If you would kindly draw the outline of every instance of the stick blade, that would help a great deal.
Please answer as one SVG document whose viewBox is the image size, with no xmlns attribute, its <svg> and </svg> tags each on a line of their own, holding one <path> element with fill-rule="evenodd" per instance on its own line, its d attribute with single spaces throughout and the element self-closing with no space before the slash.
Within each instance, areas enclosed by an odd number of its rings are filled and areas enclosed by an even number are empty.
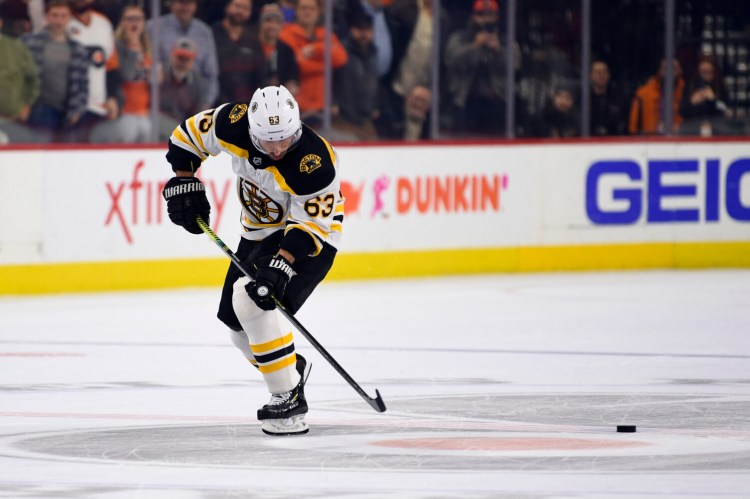
<svg viewBox="0 0 750 499">
<path fill-rule="evenodd" d="M 386 407 L 384 402 L 378 390 L 376 388 L 375 392 L 377 397 L 373 398 L 369 397 L 366 399 L 369 405 L 378 412 L 382 413 L 386 411 Z"/>
</svg>

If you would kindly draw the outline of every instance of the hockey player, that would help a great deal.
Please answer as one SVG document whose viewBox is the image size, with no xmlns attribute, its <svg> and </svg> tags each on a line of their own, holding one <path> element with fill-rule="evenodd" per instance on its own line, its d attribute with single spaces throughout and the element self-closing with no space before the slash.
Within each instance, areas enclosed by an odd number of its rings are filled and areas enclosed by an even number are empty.
<svg viewBox="0 0 750 499">
<path fill-rule="evenodd" d="M 292 333 L 281 328 L 272 296 L 280 300 L 291 314 L 295 314 L 331 268 L 340 238 L 344 213 L 343 199 L 340 193 L 336 153 L 330 144 L 301 121 L 297 102 L 284 86 L 257 89 L 249 103 L 227 103 L 192 116 L 175 129 L 169 140 L 167 158 L 176 175 L 165 186 L 163 193 L 171 220 L 193 234 L 202 232 L 195 219 L 199 216 L 208 223 L 210 210 L 203 183 L 194 174 L 208 156 L 226 152 L 232 157 L 232 168 L 237 177 L 237 191 L 242 207 L 241 221 L 244 231 L 236 254 L 255 275 L 252 281 L 232 264 L 227 271 L 217 317 L 229 327 L 232 342 L 262 374 L 271 394 L 271 400 L 259 410 L 257 416 L 265 433 L 279 435 L 306 433 L 309 429 L 304 417 L 308 410 L 304 390 L 310 365 L 295 350 Z"/>
</svg>

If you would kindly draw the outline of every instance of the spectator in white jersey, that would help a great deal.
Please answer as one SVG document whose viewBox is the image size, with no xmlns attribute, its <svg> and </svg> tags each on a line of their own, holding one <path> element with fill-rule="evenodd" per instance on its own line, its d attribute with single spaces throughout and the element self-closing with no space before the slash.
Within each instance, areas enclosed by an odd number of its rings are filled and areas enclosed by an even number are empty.
<svg viewBox="0 0 750 499">
<path fill-rule="evenodd" d="M 207 83 L 205 101 L 208 107 L 212 107 L 218 98 L 219 92 L 219 66 L 215 40 L 212 30 L 205 22 L 195 18 L 198 5 L 196 0 L 168 0 L 170 13 L 148 21 L 147 30 L 150 38 L 154 40 L 154 28 L 157 23 L 159 28 L 158 61 L 162 63 L 169 60 L 172 49 L 176 41 L 181 38 L 190 38 L 199 49 L 195 61 L 195 67 Z"/>
<path fill-rule="evenodd" d="M 94 127 L 109 120 L 114 120 L 119 116 L 122 96 L 120 92 L 121 82 L 117 53 L 114 46 L 114 36 L 112 24 L 107 17 L 92 8 L 93 0 L 72 0 L 70 4 L 73 14 L 73 18 L 67 27 L 69 35 L 84 46 L 88 52 L 89 64 L 89 92 L 86 112 L 71 131 L 71 140 L 81 142 L 88 141 Z"/>
</svg>

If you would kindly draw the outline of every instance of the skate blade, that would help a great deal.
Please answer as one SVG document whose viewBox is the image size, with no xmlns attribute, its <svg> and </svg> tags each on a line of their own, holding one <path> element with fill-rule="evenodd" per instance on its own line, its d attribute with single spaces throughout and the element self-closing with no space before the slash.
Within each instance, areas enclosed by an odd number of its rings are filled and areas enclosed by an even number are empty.
<svg viewBox="0 0 750 499">
<path fill-rule="evenodd" d="M 304 416 L 293 416 L 292 418 L 263 420 L 261 428 L 264 433 L 273 436 L 289 436 L 305 434 L 309 432 L 309 427 L 304 420 Z"/>
</svg>

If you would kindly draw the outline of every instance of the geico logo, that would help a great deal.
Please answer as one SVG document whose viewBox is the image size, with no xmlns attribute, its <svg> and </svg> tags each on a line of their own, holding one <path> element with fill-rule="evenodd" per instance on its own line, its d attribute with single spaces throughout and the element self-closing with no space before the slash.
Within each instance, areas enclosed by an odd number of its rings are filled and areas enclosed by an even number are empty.
<svg viewBox="0 0 750 499">
<path fill-rule="evenodd" d="M 644 167 L 634 160 L 608 160 L 595 162 L 589 167 L 586 178 L 586 214 L 594 224 L 609 225 L 637 223 L 645 215 L 646 223 L 698 222 L 703 221 L 717 222 L 720 218 L 722 197 L 726 214 L 733 220 L 750 222 L 750 177 L 745 177 L 750 171 L 750 158 L 742 158 L 732 161 L 723 172 L 719 159 L 706 159 L 704 163 L 696 159 L 649 160 Z M 742 182 L 744 176 L 747 182 L 744 203 L 742 196 Z"/>
</svg>

